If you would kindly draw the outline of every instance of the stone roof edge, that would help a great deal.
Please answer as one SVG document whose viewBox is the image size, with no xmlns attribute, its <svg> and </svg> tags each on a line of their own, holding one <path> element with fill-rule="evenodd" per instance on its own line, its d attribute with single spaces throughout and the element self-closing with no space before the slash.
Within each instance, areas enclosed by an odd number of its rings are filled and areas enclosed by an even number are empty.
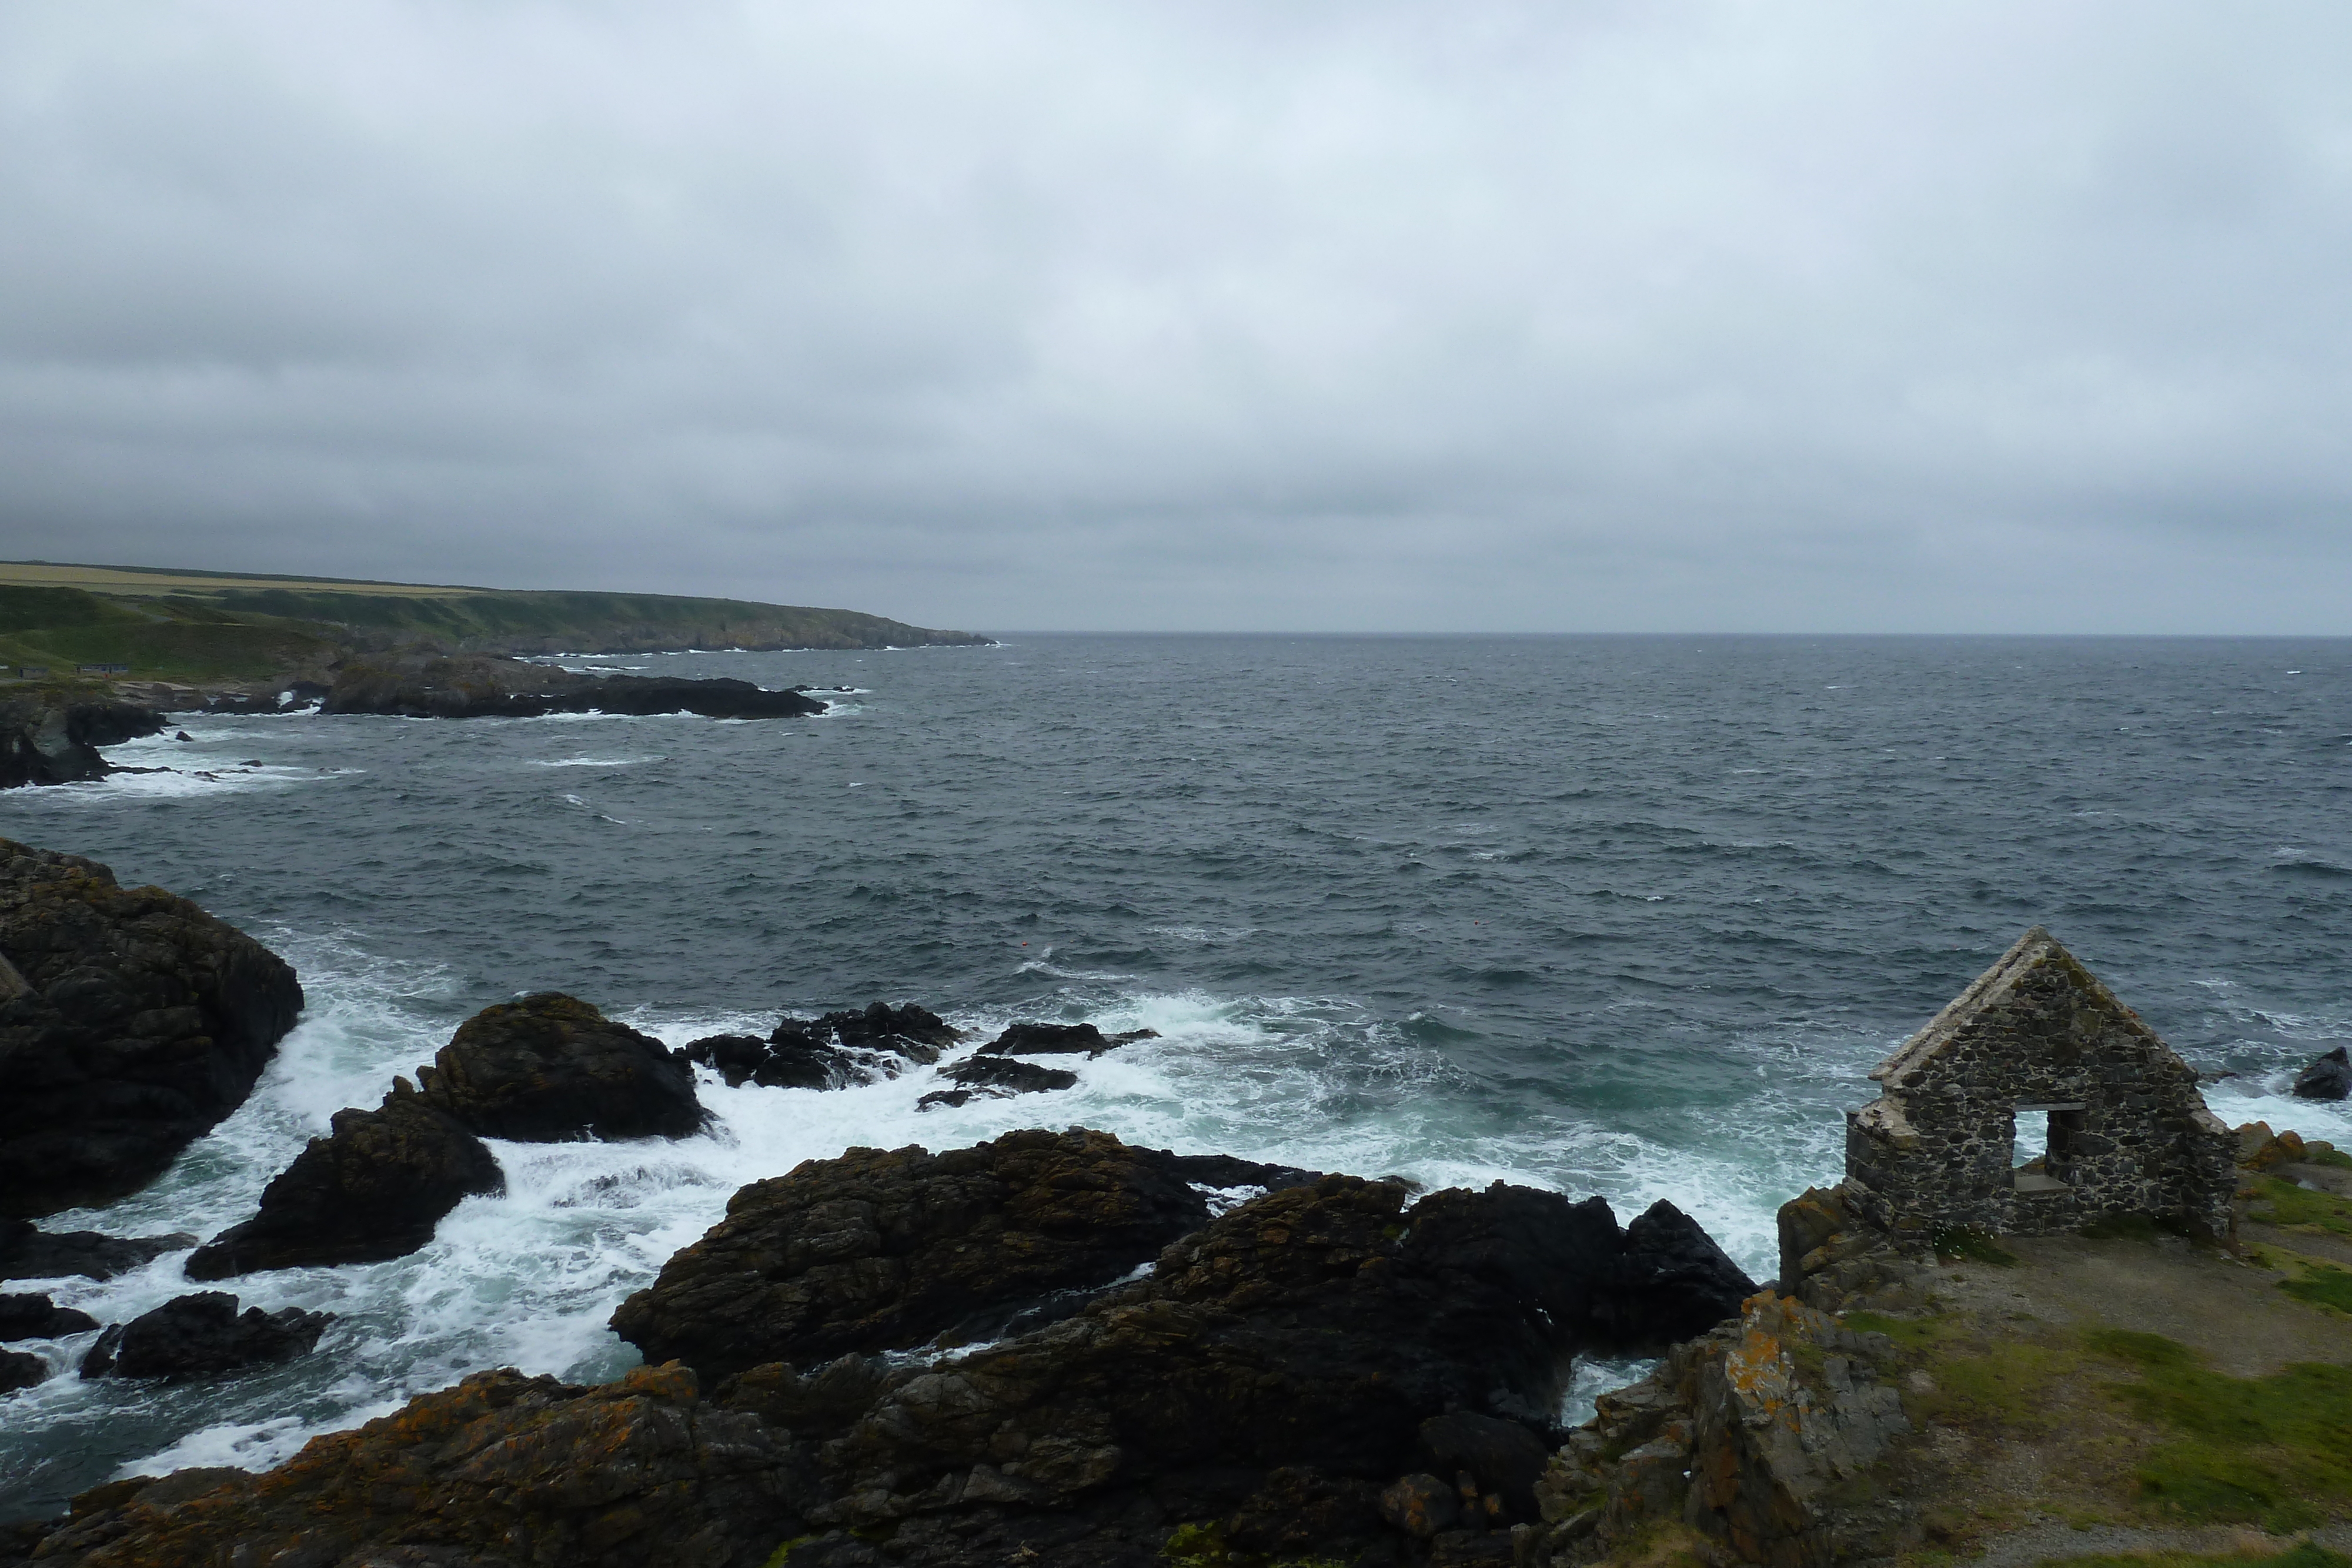
<svg viewBox="0 0 2352 1568">
<path fill-rule="evenodd" d="M 1871 1080 L 1889 1084 L 1909 1069 L 1929 1059 L 1953 1037 L 1963 1016 L 1976 1009 L 1990 993 L 2012 980 L 2015 975 L 2041 957 L 2047 949 L 2065 951 L 2047 928 L 2038 924 L 2030 928 L 1990 966 L 1918 1030 L 1868 1074 Z M 2076 967 L 2089 973 L 2076 959 Z"/>
</svg>

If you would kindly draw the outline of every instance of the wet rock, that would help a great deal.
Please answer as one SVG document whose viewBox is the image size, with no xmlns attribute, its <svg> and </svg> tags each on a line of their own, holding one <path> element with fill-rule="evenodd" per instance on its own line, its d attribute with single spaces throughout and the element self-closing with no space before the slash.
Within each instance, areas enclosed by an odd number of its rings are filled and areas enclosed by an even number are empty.
<svg viewBox="0 0 2352 1568">
<path fill-rule="evenodd" d="M 929 1064 L 961 1034 L 928 1010 L 909 1003 L 895 1008 L 877 1001 L 864 1009 L 835 1011 L 814 1019 L 783 1019 L 765 1042 L 741 1035 L 708 1037 L 683 1048 L 688 1060 L 718 1070 L 730 1087 L 751 1082 L 770 1087 L 829 1090 L 895 1077 L 911 1064 Z"/>
<path fill-rule="evenodd" d="M 165 726 L 163 714 L 133 704 L 62 691 L 37 690 L 0 696 L 0 789 L 34 785 L 54 785 L 98 779 L 115 770 L 97 748 L 157 733 Z"/>
<path fill-rule="evenodd" d="M 911 1347 L 964 1328 L 967 1333 L 1056 1292 L 1097 1289 L 1129 1272 L 1209 1218 L 1206 1202 L 1164 1153 L 1135 1148 L 1102 1133 L 1019 1131 L 971 1148 L 933 1155 L 915 1145 L 890 1152 L 853 1148 L 838 1159 L 805 1162 L 787 1176 L 747 1186 L 730 1201 L 727 1218 L 666 1264 L 654 1285 L 629 1297 L 613 1317 L 614 1330 L 655 1360 L 681 1359 L 709 1378 L 778 1360 L 806 1367 L 848 1354 Z"/>
<path fill-rule="evenodd" d="M 2293 1082 L 2293 1093 L 2299 1097 L 2321 1100 L 2342 1100 L 2352 1094 L 2352 1055 L 2345 1046 L 2338 1046 L 2308 1064 Z"/>
<path fill-rule="evenodd" d="M 57 1307 L 47 1294 L 42 1293 L 0 1294 L 0 1343 L 55 1339 L 87 1332 L 100 1326 L 97 1319 L 76 1309 Z"/>
<path fill-rule="evenodd" d="M 334 1113 L 330 1136 L 315 1138 L 262 1192 L 257 1216 L 222 1233 L 187 1260 L 187 1276 L 209 1281 L 264 1270 L 384 1260 L 411 1253 L 431 1241 L 438 1220 L 468 1195 L 501 1191 L 504 1178 L 497 1161 L 480 1140 L 401 1081 L 377 1111 L 346 1109 Z"/>
<path fill-rule="evenodd" d="M 487 1008 L 461 1025 L 430 1067 L 419 1071 L 422 1098 L 480 1136 L 546 1143 L 585 1135 L 604 1139 L 690 1136 L 705 1123 L 688 1063 L 661 1043 L 602 1015 L 594 1007 L 561 993 L 548 992 Z"/>
<path fill-rule="evenodd" d="M 41 1357 L 28 1353 L 0 1350 L 0 1396 L 36 1386 L 47 1380 L 49 1375 L 47 1364 Z"/>
<path fill-rule="evenodd" d="M 1160 1038 L 1156 1030 L 1145 1029 L 1106 1037 L 1092 1022 L 1066 1025 L 1019 1021 L 1007 1027 L 997 1038 L 981 1049 L 987 1054 L 1077 1054 L 1098 1055 L 1116 1047 L 1141 1040 Z"/>
<path fill-rule="evenodd" d="M 34 1218 L 68 1207 L 100 1205 L 135 1191 L 163 1171 L 178 1152 L 240 1105 L 303 1003 L 293 970 L 259 944 L 191 903 L 156 887 L 121 889 L 106 866 L 0 839 L 0 1214 Z"/>
<path fill-rule="evenodd" d="M 504 1370 L 476 1375 L 356 1429 L 316 1438 L 290 1461 L 261 1475 L 222 1469 L 115 1482 L 76 1499 L 72 1516 L 47 1530 L 41 1561 L 98 1563 L 278 1563 L 375 1568 L 489 1568 L 559 1563 L 569 1568 L 761 1568 L 782 1542 L 808 1532 L 803 1512 L 814 1501 L 807 1461 L 788 1437 L 747 1413 L 718 1409 L 698 1398 L 692 1376 L 674 1367 L 636 1369 L 617 1383 L 587 1388 Z"/>
<path fill-rule="evenodd" d="M 131 1239 L 110 1237 L 96 1231 L 45 1232 L 27 1220 L 0 1220 L 0 1281 L 42 1279 L 79 1276 L 103 1281 L 141 1267 L 165 1253 L 195 1246 L 197 1237 L 184 1233 Z"/>
<path fill-rule="evenodd" d="M 966 1090 L 992 1091 L 1001 1095 L 1060 1091 L 1075 1086 L 1078 1078 L 1074 1071 L 1048 1068 L 1006 1057 L 982 1055 L 955 1064 L 943 1071 L 940 1076 Z"/>
<path fill-rule="evenodd" d="M 1607 1293 L 1594 1318 L 1595 1334 L 1626 1343 L 1679 1342 L 1700 1334 L 1739 1312 L 1742 1302 L 1759 1288 L 1696 1222 L 1662 1198 L 1626 1227 L 1623 1250 L 1610 1277 Z"/>
<path fill-rule="evenodd" d="M 688 713 L 714 718 L 761 719 L 821 714 L 828 705 L 794 691 L 770 691 L 741 680 L 583 674 L 493 655 L 413 652 L 346 659 L 320 706 L 324 713 L 394 715 L 407 717 L 540 716 L 550 714 L 594 712 L 642 716 Z"/>
<path fill-rule="evenodd" d="M 214 1291 L 178 1297 L 125 1324 L 108 1329 L 85 1357 L 80 1369 L 83 1377 L 117 1376 L 180 1380 L 232 1372 L 252 1364 L 285 1361 L 311 1350 L 331 1317 L 289 1307 L 272 1313 L 252 1307 L 238 1314 L 236 1296 Z"/>
<path fill-rule="evenodd" d="M 1189 1181 L 1209 1188 L 1227 1190 L 1252 1187 L 1272 1190 L 1311 1184 L 1320 1179 L 1325 1173 L 1287 1166 L 1264 1165 L 1222 1155 L 1171 1155 L 1171 1166 Z"/>
</svg>

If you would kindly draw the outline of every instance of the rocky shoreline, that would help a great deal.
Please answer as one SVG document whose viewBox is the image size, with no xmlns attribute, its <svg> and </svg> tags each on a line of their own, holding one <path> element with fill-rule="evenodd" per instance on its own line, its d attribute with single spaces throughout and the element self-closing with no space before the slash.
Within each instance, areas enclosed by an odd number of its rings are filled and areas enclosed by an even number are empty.
<svg viewBox="0 0 2352 1568">
<path fill-rule="evenodd" d="M 172 713 L 280 714 L 315 710 L 332 715 L 372 715 L 419 718 L 528 717 L 591 713 L 641 716 L 685 713 L 714 719 L 758 720 L 817 716 L 831 706 L 802 687 L 773 691 L 740 679 L 583 674 L 509 657 L 415 650 L 346 659 L 333 668 L 331 685 L 303 678 L 217 688 L 126 683 L 113 691 L 85 685 L 30 686 L 0 693 L 0 789 L 92 781 L 118 772 L 158 771 L 111 765 L 98 748 L 163 732 Z"/>
<path fill-rule="evenodd" d="M 239 1563 L 346 1568 L 653 1564 L 667 1568 L 866 1568 L 991 1563 L 1254 1568 L 1492 1563 L 1567 1568 L 1610 1560 L 1799 1568 L 1899 1555 L 1939 1537 L 1933 1500 L 1888 1468 L 1928 1463 L 1942 1380 L 1969 1375 L 1928 1353 L 1950 1299 L 1949 1263 L 2008 1257 L 1991 1239 L 1884 1229 L 1859 1188 L 1812 1189 L 1781 1208 L 1781 1279 L 1759 1286 L 1685 1214 L 1662 1201 L 1622 1225 L 1606 1202 L 1504 1183 L 1430 1192 L 1397 1176 L 1330 1173 L 1141 1147 L 1076 1126 L 1014 1131 L 966 1149 L 855 1148 L 741 1186 L 720 1219 L 614 1308 L 611 1328 L 646 1364 L 599 1386 L 488 1369 L 307 1448 L 268 1472 L 203 1468 L 97 1486 L 60 1517 L 0 1524 L 0 1563 Z M 540 993 L 483 1009 L 373 1109 L 347 1107 L 266 1187 L 255 1214 L 206 1239 L 43 1232 L 35 1218 L 134 1191 L 244 1096 L 302 1003 L 293 972 L 250 940 L 158 888 L 123 890 L 96 863 L 0 840 L 0 948 L 16 988 L 0 1004 L 0 1280 L 99 1276 L 184 1251 L 186 1278 L 265 1292 L 271 1270 L 374 1262 L 422 1248 L 458 1202 L 505 1179 L 487 1142 L 663 1141 L 705 1130 L 698 1082 L 816 1093 L 943 1063 L 955 1095 L 1051 1092 L 1084 1061 L 1138 1041 L 1084 1024 L 1020 1022 L 979 1043 L 919 1005 L 877 1003 L 671 1049 L 566 994 Z M 0 1296 L 0 1340 L 35 1344 L 101 1329 L 78 1375 L 183 1383 L 317 1354 L 325 1315 L 199 1289 L 111 1326 L 32 1292 Z M 2324 1145 L 2249 1127 L 2235 1157 L 2286 1215 L 2303 1215 L 2279 1175 L 2352 1166 Z M 1576 1429 L 1558 1421 L 1571 1358 L 1597 1354 L 1663 1358 Z M 0 1348 L 0 1399 L 50 1375 L 42 1356 Z"/>
</svg>

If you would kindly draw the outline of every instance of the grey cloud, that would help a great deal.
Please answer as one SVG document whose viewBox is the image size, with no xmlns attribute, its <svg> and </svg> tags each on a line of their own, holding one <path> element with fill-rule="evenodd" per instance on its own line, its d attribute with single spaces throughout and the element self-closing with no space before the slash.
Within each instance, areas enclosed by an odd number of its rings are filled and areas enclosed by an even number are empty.
<svg viewBox="0 0 2352 1568">
<path fill-rule="evenodd" d="M 2336 8 L 2113 5 L 1411 6 L 436 4 L 111 5 L 0 8 L 0 525 L 8 555 L 751 595 L 982 627 L 2345 631 L 2352 308 L 2339 281 L 2352 229 L 2352 119 L 2335 79 L 2352 26 Z"/>
</svg>

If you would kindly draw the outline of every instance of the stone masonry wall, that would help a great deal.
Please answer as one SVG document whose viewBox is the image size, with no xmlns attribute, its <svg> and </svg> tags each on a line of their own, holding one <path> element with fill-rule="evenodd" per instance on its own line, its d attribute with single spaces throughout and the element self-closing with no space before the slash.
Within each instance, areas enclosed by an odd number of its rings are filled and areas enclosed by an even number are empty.
<svg viewBox="0 0 2352 1568">
<path fill-rule="evenodd" d="M 1869 1219 L 1896 1235 L 1966 1226 L 2012 1235 L 2073 1231 L 2105 1218 L 2168 1217 L 2216 1236 L 2227 1233 L 2235 1183 L 2233 1135 L 2206 1109 L 2190 1068 L 2047 933 L 2037 927 L 1873 1075 L 1885 1086 L 1882 1098 L 1848 1115 L 1846 1188 Z M 2011 1165 L 2012 1135 L 2038 1147 L 2045 1114 L 2018 1106 L 2076 1106 L 2053 1131 L 2047 1166 L 2018 1175 Z"/>
</svg>

